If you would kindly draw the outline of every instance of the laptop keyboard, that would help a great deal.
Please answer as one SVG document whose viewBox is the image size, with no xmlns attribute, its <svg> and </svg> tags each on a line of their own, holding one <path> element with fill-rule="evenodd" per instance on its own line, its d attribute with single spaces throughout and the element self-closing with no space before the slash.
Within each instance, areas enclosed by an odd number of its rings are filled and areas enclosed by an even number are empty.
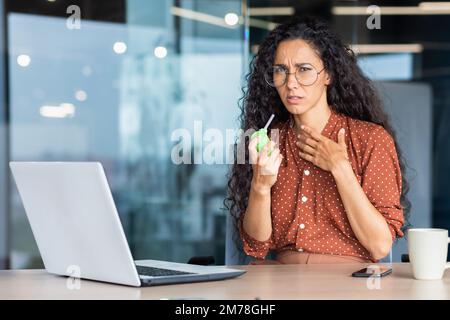
<svg viewBox="0 0 450 320">
<path fill-rule="evenodd" d="M 193 273 L 180 271 L 165 269 L 153 267 L 143 266 L 136 266 L 138 274 L 140 275 L 147 276 L 156 276 L 154 277 L 161 276 L 182 275 L 191 274 L 195 274 Z"/>
</svg>

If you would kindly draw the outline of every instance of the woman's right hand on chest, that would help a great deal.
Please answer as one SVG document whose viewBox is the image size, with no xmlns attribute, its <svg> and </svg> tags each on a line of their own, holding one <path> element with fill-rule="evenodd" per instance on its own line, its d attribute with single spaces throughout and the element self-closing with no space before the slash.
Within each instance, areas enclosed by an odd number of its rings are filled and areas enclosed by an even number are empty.
<svg viewBox="0 0 450 320">
<path fill-rule="evenodd" d="M 250 159 L 253 169 L 252 187 L 255 191 L 263 193 L 270 193 L 271 187 L 276 183 L 279 168 L 283 158 L 278 147 L 275 144 L 272 140 L 262 148 L 260 152 L 257 153 L 256 146 L 260 137 L 256 137 L 250 141 L 248 146 L 249 150 Z"/>
</svg>

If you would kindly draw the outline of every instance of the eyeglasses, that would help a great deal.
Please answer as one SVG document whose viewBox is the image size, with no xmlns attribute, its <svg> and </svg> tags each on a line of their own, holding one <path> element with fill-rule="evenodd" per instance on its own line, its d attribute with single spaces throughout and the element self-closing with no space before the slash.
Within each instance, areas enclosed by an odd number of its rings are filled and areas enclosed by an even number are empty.
<svg viewBox="0 0 450 320">
<path fill-rule="evenodd" d="M 266 82 L 269 86 L 278 88 L 286 84 L 289 74 L 295 74 L 295 77 L 298 83 L 304 86 L 310 86 L 314 84 L 317 80 L 319 75 L 325 68 L 318 72 L 311 64 L 302 64 L 297 66 L 295 72 L 290 72 L 283 66 L 278 65 L 274 66 L 267 71 L 264 76 Z"/>
</svg>

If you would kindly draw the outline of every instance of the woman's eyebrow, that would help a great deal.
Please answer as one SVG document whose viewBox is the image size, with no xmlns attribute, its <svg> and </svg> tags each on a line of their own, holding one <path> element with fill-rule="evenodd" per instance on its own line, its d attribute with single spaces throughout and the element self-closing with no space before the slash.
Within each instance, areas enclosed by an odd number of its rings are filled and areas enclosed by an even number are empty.
<svg viewBox="0 0 450 320">
<path fill-rule="evenodd" d="M 307 65 L 312 66 L 312 64 L 310 63 L 305 62 L 301 63 L 296 63 L 295 66 L 298 67 Z"/>
<path fill-rule="evenodd" d="M 312 64 L 307 62 L 303 62 L 301 63 L 297 63 L 293 66 L 298 67 L 306 65 L 312 65 Z M 274 66 L 287 67 L 285 64 L 281 63 L 278 63 L 274 64 Z"/>
</svg>

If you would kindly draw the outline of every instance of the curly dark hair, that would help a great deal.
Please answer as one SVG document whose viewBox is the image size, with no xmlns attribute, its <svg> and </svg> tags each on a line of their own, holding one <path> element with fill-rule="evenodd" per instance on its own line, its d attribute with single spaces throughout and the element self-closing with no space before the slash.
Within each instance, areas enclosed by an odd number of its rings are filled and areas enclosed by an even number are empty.
<svg viewBox="0 0 450 320">
<path fill-rule="evenodd" d="M 398 155 L 402 176 L 402 191 L 400 201 L 404 211 L 405 223 L 402 228 L 404 232 L 409 226 L 408 220 L 410 208 L 410 203 L 406 196 L 409 190 L 409 185 L 405 176 L 405 163 L 395 137 L 395 133 L 383 108 L 382 103 L 372 83 L 362 72 L 357 64 L 357 60 L 353 51 L 339 39 L 337 35 L 331 31 L 326 23 L 316 18 L 303 17 L 293 19 L 286 23 L 280 25 L 271 31 L 259 47 L 258 53 L 254 56 L 250 63 L 250 71 L 246 76 L 247 86 L 242 89 L 243 95 L 239 102 L 241 113 L 239 118 L 242 130 L 256 129 L 263 127 L 272 113 L 276 115 L 271 127 L 288 120 L 290 114 L 283 104 L 276 89 L 268 86 L 264 79 L 264 75 L 273 64 L 277 47 L 281 42 L 287 40 L 302 39 L 314 48 L 321 58 L 327 71 L 331 78 L 331 82 L 327 89 L 327 101 L 331 108 L 338 113 L 357 119 L 374 123 L 382 126 L 393 137 Z M 228 176 L 228 194 L 224 201 L 225 207 L 233 217 L 236 229 L 241 215 L 247 208 L 252 176 L 252 167 L 247 158 L 245 164 L 234 163 Z M 247 151 L 248 139 L 243 138 L 239 143 L 244 143 Z M 241 246 L 240 239 L 235 239 Z"/>
</svg>

